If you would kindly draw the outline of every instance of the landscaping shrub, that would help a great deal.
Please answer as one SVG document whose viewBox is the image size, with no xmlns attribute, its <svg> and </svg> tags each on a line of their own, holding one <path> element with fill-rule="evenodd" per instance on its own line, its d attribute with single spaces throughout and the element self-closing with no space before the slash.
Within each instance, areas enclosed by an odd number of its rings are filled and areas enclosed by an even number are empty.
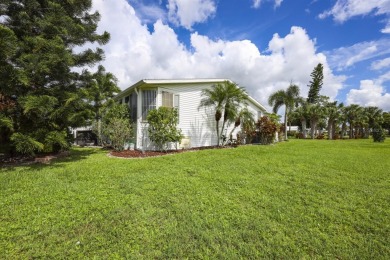
<svg viewBox="0 0 390 260">
<path fill-rule="evenodd" d="M 273 143 L 275 139 L 275 135 L 277 134 L 278 128 L 278 124 L 271 119 L 267 116 L 264 116 L 260 118 L 256 124 L 256 132 L 259 138 L 259 142 L 266 145 L 269 144 Z"/>
<path fill-rule="evenodd" d="M 122 104 L 116 104 L 111 107 L 106 109 L 103 115 L 103 118 L 101 126 L 101 130 L 104 136 L 110 140 L 112 146 L 115 150 L 120 151 L 124 150 L 125 143 L 129 141 L 133 136 L 133 132 L 130 117 L 130 113 L 129 109 L 126 105 Z M 95 125 L 94 132 L 99 131 Z"/>
<path fill-rule="evenodd" d="M 373 138 L 374 142 L 384 142 L 384 141 L 386 138 L 386 134 L 385 132 L 380 125 L 376 125 L 373 130 Z"/>
<path fill-rule="evenodd" d="M 169 142 L 177 143 L 181 141 L 183 137 L 180 129 L 177 128 L 178 120 L 178 113 L 177 109 L 165 107 L 159 107 L 158 109 L 154 109 L 150 111 L 147 117 L 147 120 L 149 124 L 148 131 L 150 140 L 156 145 L 157 149 L 162 150 L 166 150 Z"/>
</svg>

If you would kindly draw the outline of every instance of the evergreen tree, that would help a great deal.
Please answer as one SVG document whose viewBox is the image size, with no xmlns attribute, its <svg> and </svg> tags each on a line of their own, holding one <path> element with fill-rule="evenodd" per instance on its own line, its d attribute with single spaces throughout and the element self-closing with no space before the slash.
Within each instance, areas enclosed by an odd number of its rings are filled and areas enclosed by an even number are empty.
<svg viewBox="0 0 390 260">
<path fill-rule="evenodd" d="M 323 83 L 323 77 L 324 79 L 323 72 L 323 66 L 320 62 L 314 69 L 310 75 L 312 77 L 312 81 L 311 79 L 309 87 L 308 100 L 307 98 L 308 103 L 312 103 L 313 104 L 318 102 L 320 98 L 320 97 L 319 93 L 322 87 Z"/>
<path fill-rule="evenodd" d="M 4 138 L 7 143 L 19 138 L 11 138 L 12 135 L 43 144 L 46 151 L 59 150 L 67 136 L 68 127 L 82 126 L 92 114 L 89 105 L 86 92 L 88 77 L 89 73 L 85 70 L 79 72 L 73 69 L 93 65 L 102 60 L 103 52 L 101 48 L 87 49 L 78 53 L 73 48 L 89 43 L 107 44 L 110 35 L 106 32 L 100 35 L 96 33 L 97 26 L 100 16 L 97 12 L 91 14 L 90 9 L 92 4 L 92 0 L 67 1 L 45 0 L 21 0 L 17 1 L 4 1 L 0 8 L 0 15 L 3 19 L 0 29 L 1 38 L 0 45 L 0 75 L 1 95 L 7 100 L 15 100 L 15 106 L 11 109 L 6 109 L 1 112 L 12 118 L 13 127 Z M 16 149 L 16 142 L 12 141 Z M 18 149 L 21 153 L 24 149 Z"/>
</svg>

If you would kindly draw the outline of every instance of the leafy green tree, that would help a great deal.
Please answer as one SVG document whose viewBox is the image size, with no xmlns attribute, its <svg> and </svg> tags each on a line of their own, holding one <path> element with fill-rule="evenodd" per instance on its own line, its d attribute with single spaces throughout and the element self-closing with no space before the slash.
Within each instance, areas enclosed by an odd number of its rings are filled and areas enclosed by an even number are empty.
<svg viewBox="0 0 390 260">
<path fill-rule="evenodd" d="M 387 129 L 387 133 L 390 134 L 390 112 L 383 112 L 382 117 L 383 115 L 383 123 L 380 125 L 385 129 Z"/>
<path fill-rule="evenodd" d="M 310 75 L 313 79 L 310 81 L 308 97 L 307 99 L 308 103 L 314 104 L 318 102 L 319 102 L 320 97 L 319 93 L 322 87 L 323 83 L 324 76 L 323 75 L 323 66 L 320 62 L 314 69 Z"/>
<path fill-rule="evenodd" d="M 156 145 L 159 150 L 166 150 L 169 142 L 180 143 L 183 137 L 181 130 L 177 126 L 179 118 L 177 109 L 165 107 L 160 107 L 157 109 L 150 110 L 147 116 L 148 126 L 148 132 L 150 140 Z"/>
<path fill-rule="evenodd" d="M 292 84 L 286 89 L 288 90 L 281 90 L 277 91 L 270 96 L 268 100 L 269 105 L 273 107 L 273 112 L 277 114 L 277 112 L 281 106 L 285 106 L 284 123 L 284 128 L 285 140 L 287 140 L 287 130 L 288 114 L 297 105 L 300 99 L 300 91 L 298 86 Z"/>
<path fill-rule="evenodd" d="M 240 87 L 236 84 L 226 80 L 223 84 L 218 84 L 214 85 L 211 89 L 206 89 L 202 90 L 202 95 L 203 97 L 200 103 L 199 108 L 206 107 L 212 107 L 215 111 L 215 115 L 217 138 L 217 145 L 220 146 L 221 136 L 221 130 L 224 130 L 227 122 L 235 120 L 237 114 L 240 106 L 244 104 L 248 97 L 248 96 L 244 88 Z M 222 126 L 220 130 L 219 122 L 223 118 Z"/>
<path fill-rule="evenodd" d="M 1 95 L 15 100 L 15 106 L 12 111 L 6 111 L 13 121 L 13 132 L 6 135 L 5 142 L 13 144 L 14 148 L 18 145 L 15 140 L 18 135 L 11 136 L 18 133 L 45 146 L 45 150 L 57 150 L 64 139 L 68 139 L 67 132 L 69 128 L 84 125 L 91 115 L 88 109 L 89 105 L 88 101 L 85 97 L 85 90 L 88 84 L 88 70 L 81 71 L 73 69 L 93 65 L 102 60 L 104 52 L 99 48 L 76 52 L 75 47 L 82 46 L 88 43 L 106 44 L 109 39 L 109 35 L 106 31 L 102 35 L 96 33 L 97 26 L 100 16 L 98 12 L 90 13 L 92 1 L 88 0 L 70 1 L 42 0 L 21 0 L 19 1 L 3 1 L 0 8 L 0 15 L 3 19 L 0 29 L 1 38 L 0 45 L 0 75 Z M 49 132 L 51 137 L 58 138 L 57 143 L 49 147 L 54 142 L 46 143 Z"/>
</svg>

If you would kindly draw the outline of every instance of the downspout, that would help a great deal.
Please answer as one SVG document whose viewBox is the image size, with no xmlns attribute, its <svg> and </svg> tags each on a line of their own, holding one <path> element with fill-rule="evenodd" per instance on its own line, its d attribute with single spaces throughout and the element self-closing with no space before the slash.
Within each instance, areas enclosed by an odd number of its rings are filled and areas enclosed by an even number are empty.
<svg viewBox="0 0 390 260">
<path fill-rule="evenodd" d="M 134 90 L 137 95 L 137 113 L 136 128 L 136 134 L 135 138 L 136 142 L 136 148 L 138 148 L 138 134 L 139 128 L 142 128 L 137 126 L 139 126 L 138 119 L 138 110 L 139 104 L 138 100 L 139 94 L 138 88 L 134 88 Z M 144 153 L 144 145 L 142 142 L 142 153 Z"/>
</svg>

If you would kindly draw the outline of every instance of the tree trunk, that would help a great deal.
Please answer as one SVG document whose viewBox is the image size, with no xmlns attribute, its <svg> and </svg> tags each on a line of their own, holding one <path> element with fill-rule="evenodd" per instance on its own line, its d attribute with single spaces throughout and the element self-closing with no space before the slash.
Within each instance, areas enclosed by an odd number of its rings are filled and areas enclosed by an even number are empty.
<svg viewBox="0 0 390 260">
<path fill-rule="evenodd" d="M 328 139 L 331 140 L 333 139 L 333 124 L 332 120 L 328 120 Z"/>
<path fill-rule="evenodd" d="M 349 138 L 352 139 L 354 138 L 353 130 L 354 128 L 352 123 L 350 123 L 350 129 Z"/>
<path fill-rule="evenodd" d="M 219 125 L 219 120 L 216 120 L 216 124 L 217 136 L 217 146 L 220 146 L 220 140 Z"/>
<path fill-rule="evenodd" d="M 302 120 L 301 118 L 301 122 L 302 128 L 303 138 L 305 139 L 307 138 L 306 129 L 306 120 L 304 117 Z"/>
<path fill-rule="evenodd" d="M 226 118 L 224 118 L 222 126 L 221 133 L 223 135 L 225 125 L 226 125 L 227 120 L 224 119 Z M 227 138 L 229 137 L 225 136 L 225 141 L 229 139 Z M 225 142 L 221 141 L 224 142 L 220 144 L 225 145 Z"/>
<path fill-rule="evenodd" d="M 333 121 L 332 124 L 332 135 L 333 139 L 335 139 L 336 133 L 336 121 Z"/>
<path fill-rule="evenodd" d="M 285 138 L 283 138 L 287 141 L 288 140 L 287 133 L 287 106 L 285 111 L 284 126 L 284 134 Z"/>
<path fill-rule="evenodd" d="M 315 120 L 311 120 L 310 125 L 311 123 L 311 139 L 314 139 L 315 135 L 316 126 L 316 122 Z"/>
<path fill-rule="evenodd" d="M 346 134 L 346 127 L 347 129 L 346 123 L 343 123 L 342 126 L 342 131 L 341 136 L 342 134 L 341 138 L 343 139 Z"/>
</svg>

